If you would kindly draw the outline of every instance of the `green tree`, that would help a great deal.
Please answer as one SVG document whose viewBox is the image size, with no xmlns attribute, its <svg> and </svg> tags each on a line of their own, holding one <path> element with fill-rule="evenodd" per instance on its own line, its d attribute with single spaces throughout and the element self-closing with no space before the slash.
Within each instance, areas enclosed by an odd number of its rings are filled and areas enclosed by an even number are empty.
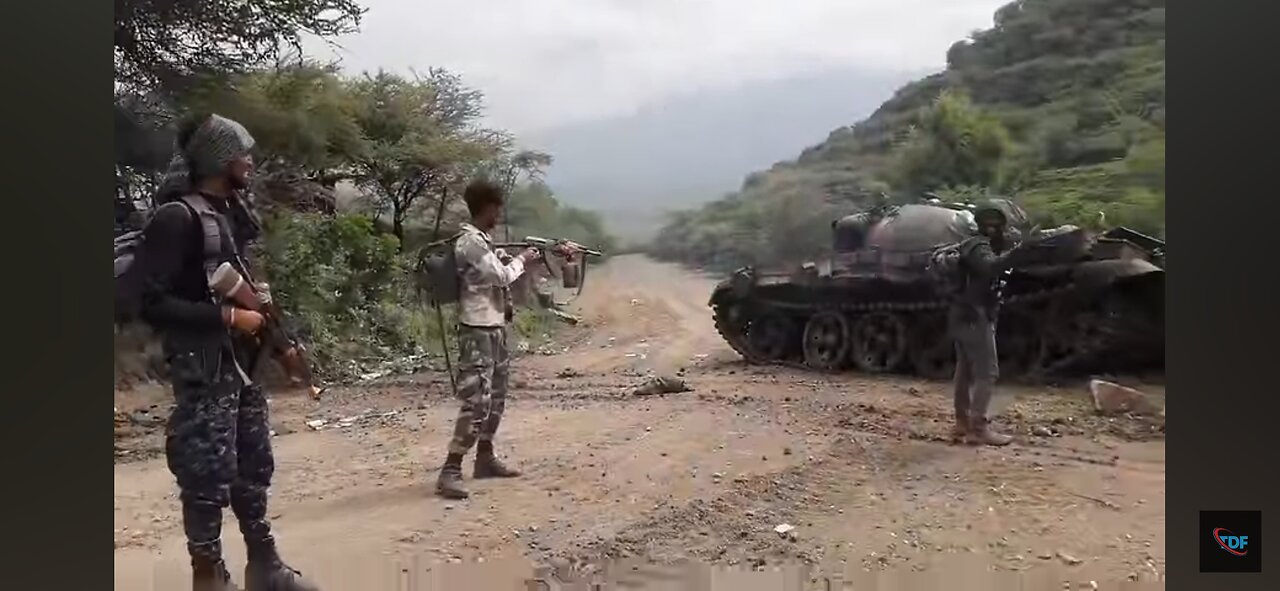
<svg viewBox="0 0 1280 591">
<path fill-rule="evenodd" d="M 947 90 L 939 96 L 931 107 L 922 114 L 917 127 L 913 129 L 906 143 L 900 150 L 892 175 L 900 189 L 913 194 L 954 186 L 991 186 L 997 182 L 1003 158 L 1010 149 L 1010 140 L 1006 129 L 998 120 L 976 108 L 965 95 Z"/>
<path fill-rule="evenodd" d="M 385 72 L 366 76 L 351 83 L 358 104 L 357 119 L 369 146 L 354 164 L 359 185 L 373 195 L 376 214 L 391 216 L 393 234 L 404 244 L 406 222 L 428 201 L 444 198 L 444 192 L 482 169 L 485 163 L 499 156 L 512 140 L 505 133 L 480 127 L 477 123 L 482 109 L 482 93 L 464 86 L 460 77 L 442 69 L 431 69 L 427 75 L 408 78 Z"/>
<path fill-rule="evenodd" d="M 286 2 L 271 0 L 234 0 L 226 2 L 210 2 L 203 0 L 115 0 L 113 39 L 116 83 L 138 94 L 161 90 L 175 90 L 201 76 L 219 76 L 240 73 L 273 61 L 287 46 L 299 50 L 302 34 L 330 37 L 354 31 L 365 11 L 353 0 L 293 0 Z"/>
<path fill-rule="evenodd" d="M 241 122 L 253 133 L 258 145 L 260 168 L 286 167 L 299 169 L 310 179 L 331 188 L 336 182 L 354 177 L 353 162 L 364 156 L 369 147 L 358 121 L 358 103 L 335 67 L 303 61 L 234 77 L 229 84 L 201 84 L 183 95 L 183 105 L 189 110 L 219 113 Z"/>
</svg>

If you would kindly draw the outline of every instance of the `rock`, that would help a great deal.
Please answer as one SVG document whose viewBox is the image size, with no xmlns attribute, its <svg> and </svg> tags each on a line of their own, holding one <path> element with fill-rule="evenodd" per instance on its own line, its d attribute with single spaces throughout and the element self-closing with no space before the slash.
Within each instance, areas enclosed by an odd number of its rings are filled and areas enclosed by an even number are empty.
<svg viewBox="0 0 1280 591">
<path fill-rule="evenodd" d="M 1138 390 L 1102 380 L 1093 379 L 1089 384 L 1095 409 L 1099 414 L 1110 415 L 1129 413 L 1145 415 L 1163 415 L 1163 410 L 1147 396 Z"/>
<path fill-rule="evenodd" d="M 1049 428 L 1041 425 L 1037 425 L 1032 427 L 1031 432 L 1033 435 L 1041 437 L 1051 437 L 1055 436 L 1055 432 Z"/>
<path fill-rule="evenodd" d="M 783 523 L 778 525 L 774 529 L 775 533 L 785 537 L 794 530 L 794 526 L 789 524 Z"/>
<path fill-rule="evenodd" d="M 321 419 L 306 421 L 307 427 L 313 430 L 317 431 L 322 429 L 326 425 L 326 421 Z"/>
</svg>

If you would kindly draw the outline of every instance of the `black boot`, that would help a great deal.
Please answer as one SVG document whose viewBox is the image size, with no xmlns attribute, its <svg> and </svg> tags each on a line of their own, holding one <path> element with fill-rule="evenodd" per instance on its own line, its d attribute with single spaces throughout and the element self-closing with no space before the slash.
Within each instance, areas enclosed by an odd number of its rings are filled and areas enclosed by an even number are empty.
<svg viewBox="0 0 1280 591">
<path fill-rule="evenodd" d="M 269 536 L 256 540 L 246 540 L 248 559 L 245 569 L 245 591 L 319 591 L 319 587 L 303 578 L 300 572 L 286 565 L 279 557 L 273 537 Z"/>
<path fill-rule="evenodd" d="M 491 441 L 482 441 L 478 444 L 473 473 L 473 477 L 478 479 L 485 478 L 509 478 L 521 476 L 521 472 L 507 466 L 495 456 Z"/>
<path fill-rule="evenodd" d="M 470 495 L 462 483 L 462 471 L 461 467 L 462 455 L 450 453 L 447 458 L 439 474 L 436 486 L 437 495 L 450 499 L 465 499 Z"/>
<path fill-rule="evenodd" d="M 219 542 L 213 542 L 208 544 L 188 545 L 191 556 L 192 572 L 192 585 L 193 591 L 242 591 L 232 581 L 231 576 L 221 556 L 221 546 Z"/>
</svg>

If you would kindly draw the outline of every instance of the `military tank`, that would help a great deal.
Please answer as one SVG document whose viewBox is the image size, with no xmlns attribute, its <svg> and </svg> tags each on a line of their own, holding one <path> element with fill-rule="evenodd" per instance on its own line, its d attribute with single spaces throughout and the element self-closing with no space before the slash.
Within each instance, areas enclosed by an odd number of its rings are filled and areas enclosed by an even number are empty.
<svg viewBox="0 0 1280 591">
<path fill-rule="evenodd" d="M 954 347 L 946 327 L 947 300 L 945 288 L 927 271 L 932 254 L 938 248 L 971 237 L 976 228 L 969 207 L 933 202 L 885 207 L 833 221 L 833 254 L 824 260 L 808 262 L 791 269 L 773 270 L 743 267 L 718 284 L 709 301 L 719 333 L 748 362 L 785 364 L 830 371 L 852 368 L 867 373 L 909 373 L 932 379 L 949 378 L 955 367 Z M 1010 222 L 1014 266 L 1001 277 L 1001 310 L 996 328 L 1002 376 L 1163 368 L 1164 241 L 1120 226 L 1097 234 L 1070 225 L 1043 231 L 1030 225 L 1026 212 L 1008 200 L 997 200 Z"/>
</svg>

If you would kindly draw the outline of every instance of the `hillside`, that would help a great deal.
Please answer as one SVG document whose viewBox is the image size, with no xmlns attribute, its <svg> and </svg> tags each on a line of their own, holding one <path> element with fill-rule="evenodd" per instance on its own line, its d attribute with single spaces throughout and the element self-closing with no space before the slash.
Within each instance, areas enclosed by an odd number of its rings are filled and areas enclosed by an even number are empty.
<svg viewBox="0 0 1280 591">
<path fill-rule="evenodd" d="M 533 133 L 524 141 L 555 156 L 554 164 L 547 170 L 546 181 L 564 202 L 602 212 L 609 224 L 610 230 L 624 239 L 649 238 L 662 223 L 665 210 L 693 207 L 735 190 L 744 172 L 767 166 L 823 138 L 832 127 L 869 115 L 898 86 L 918 76 L 920 72 L 881 72 L 833 67 L 782 79 L 747 82 L 733 87 L 694 91 L 647 106 L 629 114 Z"/>
<path fill-rule="evenodd" d="M 804 150 L 797 158 L 748 176 L 736 193 L 698 209 L 673 216 L 654 242 L 657 256 L 718 268 L 745 263 L 774 263 L 820 254 L 827 246 L 831 218 L 867 206 L 881 191 L 900 201 L 911 201 L 927 190 L 967 194 L 975 189 L 1014 195 L 1041 223 L 1091 223 L 1104 211 L 1108 223 L 1121 223 L 1154 233 L 1163 233 L 1163 155 L 1165 99 L 1164 0 L 1020 0 L 997 10 L 993 27 L 954 44 L 948 52 L 946 70 L 905 85 L 863 122 L 834 130 L 824 142 Z M 959 165 L 953 159 L 920 163 L 920 143 L 933 140 L 939 115 L 939 96 L 956 95 L 964 125 L 989 125 L 998 147 L 983 182 L 955 182 L 956 176 L 935 170 Z M 959 150 L 973 150 L 967 128 L 954 141 Z"/>
</svg>

